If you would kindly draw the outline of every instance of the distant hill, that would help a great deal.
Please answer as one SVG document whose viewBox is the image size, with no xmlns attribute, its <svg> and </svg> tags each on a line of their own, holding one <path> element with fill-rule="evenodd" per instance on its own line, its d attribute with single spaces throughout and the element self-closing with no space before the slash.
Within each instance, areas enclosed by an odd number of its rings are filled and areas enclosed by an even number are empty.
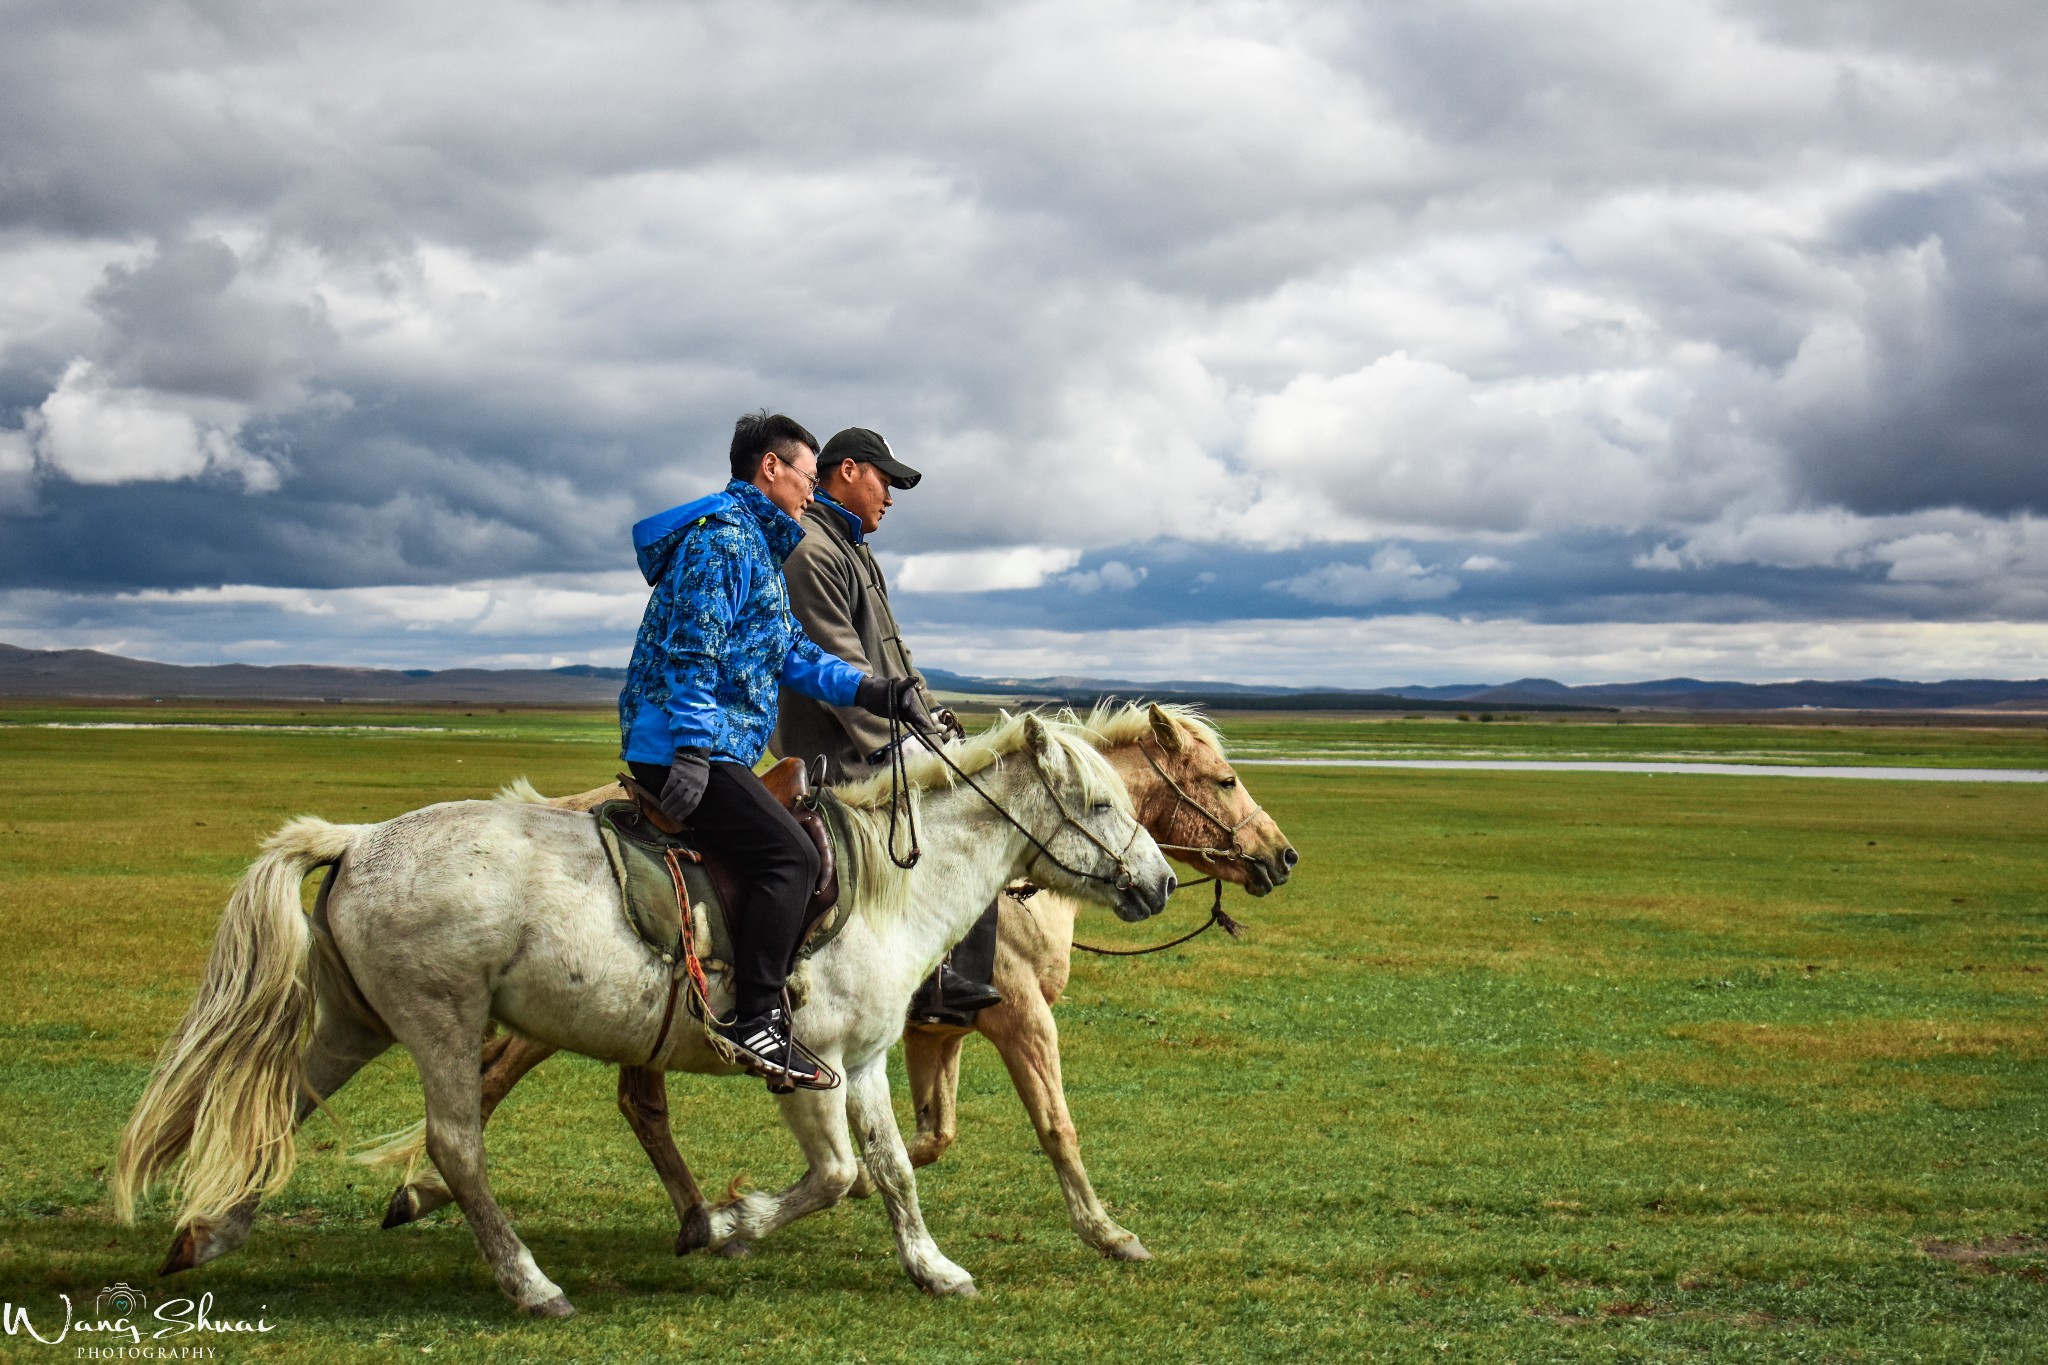
<svg viewBox="0 0 2048 1365">
<path fill-rule="evenodd" d="M 259 666 L 237 664 L 190 666 L 135 660 L 91 650 L 37 651 L 0 644 L 0 695 L 93 698 L 150 698 L 579 704 L 615 701 L 625 670 L 578 666 L 554 670 L 392 670 L 303 665 Z"/>
<path fill-rule="evenodd" d="M 1612 707 L 1700 710 L 1763 710 L 1805 708 L 1856 710 L 1929 709 L 2048 709 L 2048 680 L 1957 680 L 1923 683 L 1881 678 L 1850 681 L 1805 681 L 1765 684 L 1673 678 L 1634 683 L 1569 686 L 1547 679 L 1524 679 L 1500 685 L 1390 688 L 1388 694 L 1418 699 L 1447 700 L 1470 705 L 1519 706 L 1540 702 L 1561 702 Z"/>
<path fill-rule="evenodd" d="M 1195 698 L 1236 709 L 1469 709 L 1483 706 L 1529 710 L 1572 709 L 1762 710 L 1811 708 L 1849 710 L 2048 709 L 2048 681 L 1962 680 L 1924 683 L 1887 679 L 1759 684 L 1679 678 L 1630 683 L 1571 686 L 1550 679 L 1526 678 L 1503 684 L 1387 687 L 1372 693 L 1184 681 L 1141 683 L 1131 681 L 1064 677 L 983 679 L 927 669 L 934 686 L 970 694 L 1038 695 L 1068 701 L 1106 694 Z"/>
<path fill-rule="evenodd" d="M 2048 710 L 2048 681 L 1956 680 L 1928 684 L 1885 679 L 1757 684 L 1677 678 L 1634 683 L 1569 686 L 1549 679 L 1527 678 L 1504 684 L 1397 687 L 1368 692 L 1187 680 L 1145 682 L 1072 676 L 986 678 L 928 667 L 926 677 L 939 690 L 969 696 L 1082 704 L 1107 696 L 1180 700 L 1224 708 L 1353 711 L 1458 711 L 1485 707 L 1522 710 L 1649 709 L 1701 711 L 1812 708 L 1851 710 Z M 600 704 L 615 701 L 625 670 L 582 665 L 553 669 L 394 670 L 306 665 L 176 665 L 131 659 L 92 650 L 30 650 L 0 643 L 0 695 L 91 698 L 153 698 L 560 704 Z"/>
</svg>

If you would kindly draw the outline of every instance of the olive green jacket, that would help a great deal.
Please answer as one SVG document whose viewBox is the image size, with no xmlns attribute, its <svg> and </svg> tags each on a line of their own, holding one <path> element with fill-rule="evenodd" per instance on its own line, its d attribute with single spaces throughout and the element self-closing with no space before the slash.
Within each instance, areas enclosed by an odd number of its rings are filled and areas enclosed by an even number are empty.
<svg viewBox="0 0 2048 1365">
<path fill-rule="evenodd" d="M 791 609 L 812 642 L 856 668 L 881 678 L 919 677 L 921 696 L 929 713 L 938 709 L 900 636 L 882 573 L 866 543 L 856 541 L 851 515 L 821 499 L 803 514 L 804 538 L 783 564 Z M 783 688 L 780 695 L 780 714 L 770 747 L 778 757 L 797 757 L 809 762 L 824 756 L 828 784 L 855 780 L 876 770 L 869 757 L 890 743 L 889 722 L 851 706 L 834 707 Z"/>
</svg>

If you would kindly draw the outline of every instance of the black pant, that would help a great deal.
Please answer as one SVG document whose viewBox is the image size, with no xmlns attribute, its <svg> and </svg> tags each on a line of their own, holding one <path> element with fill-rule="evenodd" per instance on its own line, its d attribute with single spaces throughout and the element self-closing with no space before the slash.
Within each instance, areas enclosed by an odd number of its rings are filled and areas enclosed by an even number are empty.
<svg viewBox="0 0 2048 1365">
<path fill-rule="evenodd" d="M 950 952 L 949 961 L 955 972 L 974 981 L 988 983 L 993 981 L 998 933 L 998 909 L 1001 899 L 1001 893 L 990 904 L 967 934 Z"/>
<path fill-rule="evenodd" d="M 724 858 L 753 883 L 744 907 L 727 907 L 733 942 L 736 1017 L 743 1022 L 778 1006 L 802 928 L 804 911 L 821 866 L 816 850 L 793 816 L 770 795 L 752 770 L 733 762 L 713 761 L 703 799 L 687 823 L 702 848 Z M 632 762 L 634 779 L 657 793 L 669 775 L 666 768 Z"/>
</svg>

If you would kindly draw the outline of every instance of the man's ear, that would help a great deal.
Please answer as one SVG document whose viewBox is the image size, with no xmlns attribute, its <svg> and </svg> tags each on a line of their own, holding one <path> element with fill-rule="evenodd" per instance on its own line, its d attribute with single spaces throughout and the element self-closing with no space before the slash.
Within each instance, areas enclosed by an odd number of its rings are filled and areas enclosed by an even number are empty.
<svg viewBox="0 0 2048 1365">
<path fill-rule="evenodd" d="M 1184 741 L 1178 724 L 1174 718 L 1157 704 L 1149 705 L 1149 717 L 1152 734 L 1168 752 L 1179 752 Z"/>
</svg>

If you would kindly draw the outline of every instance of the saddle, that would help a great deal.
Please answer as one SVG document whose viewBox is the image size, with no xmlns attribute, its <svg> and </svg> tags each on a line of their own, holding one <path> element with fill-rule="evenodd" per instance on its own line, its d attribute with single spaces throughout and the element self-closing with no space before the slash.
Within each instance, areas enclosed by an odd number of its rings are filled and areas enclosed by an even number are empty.
<svg viewBox="0 0 2048 1365">
<path fill-rule="evenodd" d="M 683 959 L 683 914 L 691 914 L 692 936 L 707 972 L 727 969 L 733 958 L 729 917 L 745 902 L 752 881 L 718 854 L 699 848 L 687 828 L 677 826 L 661 809 L 657 797 L 624 773 L 618 778 L 627 798 L 603 802 L 593 812 L 630 922 L 640 938 L 668 964 Z M 819 950 L 839 933 L 851 911 L 851 897 L 842 904 L 829 820 L 835 820 L 836 801 L 823 791 L 813 791 L 803 762 L 793 758 L 781 761 L 761 777 L 765 787 L 794 816 L 819 853 L 821 871 L 807 903 L 798 945 L 789 966 Z"/>
</svg>

